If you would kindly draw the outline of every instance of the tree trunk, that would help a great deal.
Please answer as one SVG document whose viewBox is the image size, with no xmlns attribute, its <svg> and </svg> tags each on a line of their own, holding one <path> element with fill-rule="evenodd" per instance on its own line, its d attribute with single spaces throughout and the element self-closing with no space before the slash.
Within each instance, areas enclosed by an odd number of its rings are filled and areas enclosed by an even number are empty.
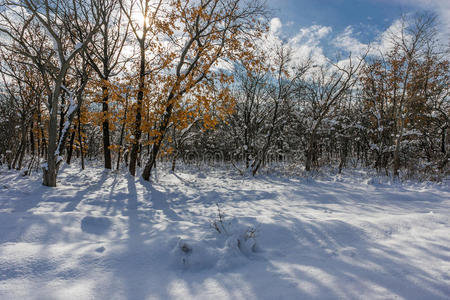
<svg viewBox="0 0 450 300">
<path fill-rule="evenodd" d="M 8 170 L 11 170 L 12 168 L 12 151 L 6 153 L 6 157 L 8 168 Z"/>
<path fill-rule="evenodd" d="M 312 168 L 312 163 L 314 155 L 315 146 L 316 142 L 315 132 L 314 131 L 311 135 L 307 152 L 306 156 L 305 169 L 308 172 L 310 172 Z"/>
<path fill-rule="evenodd" d="M 23 145 L 23 141 L 21 141 L 21 142 L 18 149 L 17 150 L 17 151 L 14 156 L 14 158 L 12 164 L 12 168 L 15 169 L 21 152 L 22 150 Z"/>
<path fill-rule="evenodd" d="M 169 125 L 173 107 L 173 104 L 169 104 L 166 109 L 159 130 L 160 136 L 155 139 L 151 149 L 151 153 L 143 171 L 142 176 L 144 180 L 149 181 L 150 179 L 152 169 L 155 165 L 157 156 L 159 152 L 162 141 Z M 172 101 L 173 95 L 169 95 L 168 102 Z"/>
<path fill-rule="evenodd" d="M 67 161 L 66 161 L 68 165 L 70 165 L 73 152 L 73 146 L 75 138 L 75 131 L 73 131 L 70 139 L 68 153 L 67 157 Z"/>
<path fill-rule="evenodd" d="M 103 133 L 103 141 L 104 161 L 104 165 L 105 169 L 111 169 L 112 167 L 111 161 L 110 138 L 109 124 L 108 109 L 108 101 L 109 99 L 108 88 L 105 86 L 102 87 L 103 95 L 102 103 L 103 121 L 102 125 Z"/>
<path fill-rule="evenodd" d="M 271 146 L 271 142 L 275 127 L 278 116 L 278 111 L 279 105 L 278 100 L 275 100 L 275 105 L 273 117 L 271 122 L 271 126 L 268 133 L 265 144 L 259 157 L 255 159 L 252 165 L 252 176 L 256 176 L 257 173 L 261 166 L 264 162 L 268 151 L 270 146 Z M 279 96 L 278 99 L 280 98 Z"/>
<path fill-rule="evenodd" d="M 57 138 L 58 130 L 57 126 L 58 122 L 57 115 L 57 109 L 58 111 L 57 103 L 53 103 L 50 116 L 48 132 L 49 132 L 49 139 L 47 153 L 47 164 L 43 168 L 43 185 L 50 187 L 56 187 L 57 173 L 57 159 L 55 154 L 57 147 Z"/>
<path fill-rule="evenodd" d="M 46 169 L 44 167 L 43 174 L 43 185 L 50 187 L 56 187 L 56 183 L 57 173 L 56 168 L 51 168 L 51 171 L 50 168 Z"/>
<path fill-rule="evenodd" d="M 447 141 L 446 136 L 446 132 L 448 127 L 447 125 L 442 128 L 441 137 L 441 152 L 444 154 L 448 153 L 447 152 L 446 139 Z"/>
<path fill-rule="evenodd" d="M 125 99 L 125 108 L 123 122 L 120 134 L 119 146 L 116 169 L 119 170 L 120 166 L 121 157 L 122 153 L 123 142 L 125 131 L 125 121 L 127 117 L 128 109 L 128 94 Z"/>
<path fill-rule="evenodd" d="M 140 64 L 139 85 L 139 89 L 137 97 L 136 110 L 136 116 L 134 132 L 134 137 L 130 155 L 129 171 L 132 176 L 136 176 L 136 167 L 138 156 L 141 133 L 141 121 L 142 117 L 141 114 L 144 95 L 145 64 L 144 40 L 141 40 L 140 43 Z"/>
<path fill-rule="evenodd" d="M 77 113 L 78 113 L 78 134 L 79 138 L 80 152 L 81 158 L 82 170 L 86 169 L 85 168 L 84 161 L 83 144 L 81 132 L 81 110 L 79 109 Z"/>
<path fill-rule="evenodd" d="M 21 150 L 19 158 L 18 163 L 17 169 L 20 170 L 22 167 L 23 160 L 26 152 L 27 146 L 27 141 L 26 136 L 25 134 L 23 141 L 23 146 Z"/>
<path fill-rule="evenodd" d="M 393 176 L 397 178 L 399 177 L 400 161 L 400 151 L 403 134 L 403 120 L 401 120 L 400 130 L 397 137 L 395 147 L 394 156 L 393 161 L 394 159 L 393 166 Z"/>
<path fill-rule="evenodd" d="M 32 156 L 36 155 L 35 154 L 35 142 L 33 128 L 33 122 L 31 122 L 30 135 L 29 134 L 30 140 L 30 151 Z"/>
<path fill-rule="evenodd" d="M 57 153 L 58 143 L 58 120 L 59 100 L 60 96 L 63 77 L 61 76 L 55 81 L 55 89 L 49 97 L 51 99 L 47 102 L 51 104 L 50 108 L 50 112 L 48 128 L 47 162 L 43 169 L 43 185 L 50 187 L 56 187 L 56 180 L 58 169 L 59 160 L 57 161 L 59 153 Z M 61 72 L 62 75 L 66 72 Z"/>
<path fill-rule="evenodd" d="M 174 155 L 172 159 L 172 163 L 171 170 L 173 172 L 175 172 L 176 165 L 176 161 L 178 156 L 177 153 L 174 153 Z"/>
<path fill-rule="evenodd" d="M 118 152 L 117 161 L 116 169 L 119 170 L 120 168 L 120 164 L 122 152 L 123 140 L 124 135 L 125 131 L 125 123 L 123 124 L 122 125 L 120 137 L 119 144 L 119 148 Z M 125 120 L 126 118 L 126 111 L 125 113 Z"/>
<path fill-rule="evenodd" d="M 342 170 L 346 165 L 346 161 L 348 153 L 348 148 L 347 150 L 348 144 L 348 143 L 346 139 L 345 138 L 345 142 L 344 142 L 341 150 L 341 154 L 339 168 L 339 172 L 337 173 L 341 174 Z"/>
<path fill-rule="evenodd" d="M 57 126 L 57 105 L 52 105 L 52 109 L 49 122 L 49 140 L 47 154 L 47 165 L 43 169 L 43 185 L 50 187 L 56 187 L 57 168 L 56 155 L 55 153 L 57 149 L 57 135 L 58 131 Z"/>
</svg>

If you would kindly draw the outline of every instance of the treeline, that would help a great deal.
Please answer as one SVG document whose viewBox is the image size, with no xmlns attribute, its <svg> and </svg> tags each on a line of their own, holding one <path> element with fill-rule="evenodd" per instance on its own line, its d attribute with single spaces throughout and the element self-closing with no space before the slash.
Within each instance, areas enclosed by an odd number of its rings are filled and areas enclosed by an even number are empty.
<svg viewBox="0 0 450 300">
<path fill-rule="evenodd" d="M 450 111 L 448 50 L 438 38 L 434 16 L 425 14 L 403 19 L 397 31 L 391 33 L 388 47 L 381 49 L 370 47 L 363 53 L 350 54 L 344 59 L 319 63 L 308 57 L 301 61 L 294 60 L 291 49 L 281 41 L 271 39 L 267 20 L 268 12 L 262 2 L 241 0 L 0 0 L 0 67 L 1 83 L 0 106 L 0 161 L 13 169 L 24 169 L 26 174 L 42 168 L 44 185 L 55 186 L 59 168 L 63 162 L 70 164 L 74 156 L 79 157 L 83 169 L 85 159 L 101 160 L 107 169 L 127 168 L 132 176 L 140 175 L 148 181 L 158 159 L 169 159 L 175 171 L 177 160 L 192 154 L 212 153 L 244 173 L 255 174 L 274 161 L 287 161 L 310 172 L 328 164 L 338 167 L 340 171 L 349 164 L 372 167 L 394 177 L 424 175 L 428 178 L 440 178 L 448 174 L 449 148 L 448 128 Z M 143 174 L 136 174 L 139 166 Z"/>
</svg>

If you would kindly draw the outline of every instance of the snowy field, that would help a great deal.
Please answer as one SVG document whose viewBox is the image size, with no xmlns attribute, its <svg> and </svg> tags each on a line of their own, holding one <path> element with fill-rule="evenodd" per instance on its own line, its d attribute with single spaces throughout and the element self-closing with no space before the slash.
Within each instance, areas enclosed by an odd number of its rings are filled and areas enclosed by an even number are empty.
<svg viewBox="0 0 450 300">
<path fill-rule="evenodd" d="M 39 175 L 24 178 L 16 172 L 0 169 L 0 299 L 328 299 L 450 299 L 450 189 L 446 184 L 414 183 L 392 184 L 372 179 L 363 171 L 354 171 L 350 174 L 311 179 L 265 176 L 244 179 L 227 171 L 204 172 L 186 170 L 172 174 L 159 171 L 152 184 L 126 175 L 94 168 L 82 171 L 76 167 L 63 169 L 56 189 L 41 186 Z M 218 217 L 217 203 L 220 208 L 222 220 Z"/>
</svg>

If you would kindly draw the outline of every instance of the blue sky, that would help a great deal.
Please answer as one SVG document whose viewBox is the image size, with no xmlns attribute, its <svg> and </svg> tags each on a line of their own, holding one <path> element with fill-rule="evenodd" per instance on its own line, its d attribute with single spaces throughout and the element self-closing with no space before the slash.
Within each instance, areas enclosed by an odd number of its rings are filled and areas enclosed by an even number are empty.
<svg viewBox="0 0 450 300">
<path fill-rule="evenodd" d="M 426 10 L 435 13 L 438 17 L 439 29 L 448 44 L 450 29 L 450 0 L 266 0 L 270 7 L 274 9 L 272 24 L 272 29 L 278 38 L 286 41 L 294 48 L 298 48 L 299 53 L 314 52 L 316 56 L 324 55 L 328 57 L 339 49 L 346 50 L 360 48 L 369 43 L 381 40 L 385 31 L 393 27 L 402 14 L 407 14 Z"/>
<path fill-rule="evenodd" d="M 424 8 L 422 6 L 414 3 L 414 1 L 365 0 L 270 0 L 269 5 L 275 9 L 275 16 L 279 17 L 284 24 L 290 24 L 291 30 L 295 30 L 301 27 L 307 27 L 311 25 L 320 25 L 332 27 L 334 31 L 338 32 L 343 30 L 350 25 L 356 28 L 369 29 L 369 34 L 375 34 L 377 30 L 384 30 L 396 19 L 404 12 L 408 12 Z"/>
</svg>

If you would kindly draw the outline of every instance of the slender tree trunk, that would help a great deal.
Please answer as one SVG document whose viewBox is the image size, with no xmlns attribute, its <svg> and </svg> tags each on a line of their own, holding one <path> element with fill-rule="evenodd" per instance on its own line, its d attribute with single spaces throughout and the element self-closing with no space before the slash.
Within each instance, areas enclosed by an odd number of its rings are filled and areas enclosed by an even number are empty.
<svg viewBox="0 0 450 300">
<path fill-rule="evenodd" d="M 23 144 L 20 154 L 18 162 L 18 164 L 17 168 L 19 171 L 22 167 L 23 160 L 26 152 L 27 146 L 27 141 L 26 134 L 25 134 L 22 142 Z"/>
<path fill-rule="evenodd" d="M 150 180 L 151 172 L 155 164 L 157 155 L 158 155 L 160 147 L 160 143 L 158 142 L 154 143 L 151 148 L 151 153 L 149 157 L 149 159 L 146 165 L 142 174 L 143 179 L 147 181 L 149 181 Z"/>
<path fill-rule="evenodd" d="M 81 158 L 82 170 L 86 169 L 85 168 L 84 159 L 83 145 L 83 141 L 81 133 L 82 132 L 81 127 L 81 110 L 78 110 L 78 134 L 79 138 L 80 152 Z"/>
<path fill-rule="evenodd" d="M 67 158 L 67 161 L 66 161 L 68 165 L 70 165 L 72 156 L 73 154 L 73 146 L 75 138 L 75 130 L 74 130 L 71 135 L 70 142 L 69 141 L 69 146 Z"/>
<path fill-rule="evenodd" d="M 446 126 L 442 127 L 441 138 L 441 152 L 444 154 L 448 153 L 447 152 L 446 139 L 447 141 L 446 134 L 446 133 L 448 126 L 447 124 Z"/>
<path fill-rule="evenodd" d="M 40 156 L 38 157 L 45 157 L 47 153 L 47 141 L 45 136 L 44 127 L 42 123 L 42 119 L 40 110 L 39 108 L 38 121 L 40 133 L 42 137 L 42 141 L 40 151 Z"/>
<path fill-rule="evenodd" d="M 104 165 L 105 169 L 112 169 L 112 165 L 110 145 L 110 139 L 109 116 L 109 96 L 110 96 L 108 88 L 107 83 L 110 74 L 109 65 L 110 65 L 108 52 L 109 40 L 108 24 L 106 22 L 105 26 L 105 30 L 103 38 L 103 57 L 102 62 L 103 68 L 104 82 L 102 88 L 103 96 L 102 103 L 103 121 L 102 125 L 103 135 L 103 143 L 104 161 Z"/>
<path fill-rule="evenodd" d="M 348 143 L 346 139 L 345 140 L 343 144 L 343 149 L 341 149 L 341 157 L 339 167 L 339 174 L 341 174 L 342 170 L 345 166 L 346 165 L 346 161 L 348 153 L 347 144 Z"/>
<path fill-rule="evenodd" d="M 123 144 L 123 140 L 125 128 L 125 124 L 122 124 L 121 133 L 120 135 L 119 146 L 117 160 L 116 169 L 119 170 L 120 168 L 120 164 L 122 151 L 121 151 Z"/>
<path fill-rule="evenodd" d="M 61 98 L 60 115 L 59 119 L 58 136 L 58 141 L 62 139 L 63 131 L 62 133 L 64 126 L 65 114 L 66 114 L 64 110 L 65 110 L 65 98 L 63 95 Z M 70 104 L 69 105 L 70 107 Z"/>
<path fill-rule="evenodd" d="M 109 95 L 108 88 L 105 86 L 102 87 L 103 95 L 102 103 L 103 119 L 102 127 L 103 131 L 103 141 L 104 161 L 104 165 L 105 169 L 111 169 L 112 167 L 111 159 L 110 140 L 109 120 L 108 111 L 109 111 L 108 106 Z"/>
<path fill-rule="evenodd" d="M 14 162 L 12 167 L 18 170 L 20 170 L 21 169 L 24 156 L 27 149 L 27 135 L 28 129 L 25 124 L 25 120 L 22 120 L 22 124 L 21 136 L 21 140 L 19 148 L 15 156 Z"/>
<path fill-rule="evenodd" d="M 22 152 L 23 143 L 22 139 L 18 149 L 17 150 L 17 151 L 14 156 L 14 158 L 12 164 L 12 168 L 15 169 L 16 169 L 16 166 L 20 156 L 21 151 Z"/>
<path fill-rule="evenodd" d="M 8 168 L 8 170 L 11 170 L 12 168 L 12 151 L 6 153 L 6 157 Z"/>
<path fill-rule="evenodd" d="M 167 107 L 165 112 L 161 123 L 159 129 L 160 136 L 156 137 L 151 148 L 151 153 L 143 171 L 142 176 L 144 180 L 148 181 L 150 180 L 151 172 L 156 163 L 156 159 L 160 149 L 165 134 L 169 125 L 172 112 L 173 108 L 173 104 L 171 102 Z M 168 102 L 172 101 L 173 95 L 169 95 Z"/>
<path fill-rule="evenodd" d="M 175 172 L 176 164 L 176 162 L 178 155 L 176 151 L 173 156 L 172 161 L 171 171 L 174 172 Z"/>
<path fill-rule="evenodd" d="M 394 177 L 399 177 L 400 159 L 400 151 L 403 134 L 403 130 L 404 122 L 403 118 L 401 118 L 400 130 L 399 131 L 397 134 L 398 135 L 396 141 L 393 161 L 393 173 Z"/>
<path fill-rule="evenodd" d="M 316 142 L 316 138 L 315 129 L 311 134 L 311 136 L 309 142 L 308 149 L 306 155 L 305 169 L 307 172 L 311 171 L 312 167 L 312 163 L 314 156 L 315 146 Z"/>
<path fill-rule="evenodd" d="M 128 109 L 128 95 L 125 99 L 125 109 L 123 122 L 120 134 L 119 147 L 117 160 L 117 164 L 116 169 L 119 170 L 120 166 L 121 157 L 122 151 L 121 152 L 123 145 L 123 141 L 125 133 L 125 121 L 127 117 Z"/>
<path fill-rule="evenodd" d="M 144 148 L 142 144 L 140 144 L 139 147 L 137 162 L 137 166 L 140 167 L 142 166 L 142 157 L 144 149 Z"/>
<path fill-rule="evenodd" d="M 252 165 L 252 176 L 256 176 L 257 173 L 261 166 L 264 162 L 268 151 L 271 144 L 271 142 L 275 127 L 278 116 L 278 110 L 279 106 L 278 99 L 280 98 L 280 94 L 278 98 L 275 102 L 274 114 L 271 122 L 271 126 L 269 130 L 265 144 L 260 155 L 260 157 L 256 158 Z"/>
<path fill-rule="evenodd" d="M 29 135 L 30 139 L 30 151 L 32 156 L 36 155 L 35 154 L 35 142 L 33 128 L 33 122 L 31 122 L 30 133 Z"/>
<path fill-rule="evenodd" d="M 129 171 L 132 176 L 136 176 L 136 167 L 138 156 L 140 142 L 141 132 L 141 126 L 142 116 L 141 114 L 144 95 L 145 64 L 144 40 L 140 40 L 140 64 L 139 85 L 139 89 L 137 97 L 136 109 L 136 113 L 133 143 L 131 149 L 129 167 Z"/>
</svg>

